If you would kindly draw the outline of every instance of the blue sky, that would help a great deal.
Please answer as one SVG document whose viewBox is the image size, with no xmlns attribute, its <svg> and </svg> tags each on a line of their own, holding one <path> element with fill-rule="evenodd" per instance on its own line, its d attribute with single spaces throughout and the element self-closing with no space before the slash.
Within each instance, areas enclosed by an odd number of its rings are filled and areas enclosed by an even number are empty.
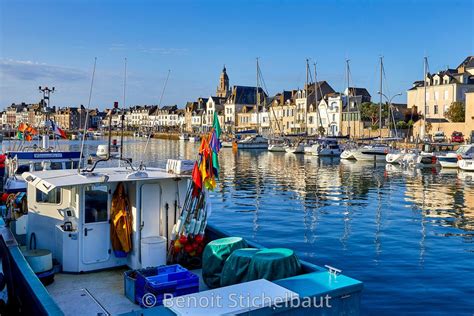
<svg viewBox="0 0 474 316">
<path fill-rule="evenodd" d="M 88 1 L 82 0 L 60 1 L 0 1 L 0 109 L 14 102 L 38 102 L 40 97 L 37 89 L 38 85 L 55 86 L 57 90 L 51 100 L 53 105 L 61 106 L 87 104 L 94 57 L 97 57 L 97 68 L 92 98 L 92 107 L 105 108 L 117 100 L 122 104 L 124 57 L 128 59 L 127 105 L 140 104 L 157 104 L 169 69 L 171 73 L 162 103 L 183 106 L 186 101 L 214 95 L 223 63 L 227 66 L 231 84 L 255 85 L 255 57 L 260 58 L 262 72 L 270 94 L 303 86 L 305 79 L 305 59 L 309 58 L 318 65 L 318 80 L 327 80 L 338 92 L 344 88 L 345 58 L 351 59 L 352 85 L 367 87 L 374 97 L 378 89 L 378 57 L 383 54 L 387 84 L 385 92 L 390 95 L 405 91 L 422 76 L 422 59 L 426 53 L 432 71 L 457 66 L 466 56 L 474 54 L 473 0 L 389 1 L 194 1 Z M 403 102 L 407 99 L 405 94 L 395 101 Z"/>
</svg>

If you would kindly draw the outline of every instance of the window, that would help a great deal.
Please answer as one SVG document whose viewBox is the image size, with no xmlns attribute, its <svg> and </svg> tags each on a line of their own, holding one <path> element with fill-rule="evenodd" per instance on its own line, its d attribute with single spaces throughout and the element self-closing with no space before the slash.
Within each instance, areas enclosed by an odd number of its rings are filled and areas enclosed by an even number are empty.
<svg viewBox="0 0 474 316">
<path fill-rule="evenodd" d="M 438 105 L 434 105 L 434 114 L 438 114 Z"/>
<path fill-rule="evenodd" d="M 430 95 L 429 92 L 426 92 L 426 100 L 429 100 Z"/>
<path fill-rule="evenodd" d="M 426 105 L 425 108 L 425 114 L 428 115 L 429 113 L 429 105 Z"/>
<path fill-rule="evenodd" d="M 313 117 L 311 116 L 309 116 L 309 124 L 312 124 L 313 122 Z"/>
<path fill-rule="evenodd" d="M 332 121 L 335 122 L 336 120 L 336 115 L 334 114 L 332 114 Z"/>
<path fill-rule="evenodd" d="M 447 100 L 449 95 L 448 92 L 448 90 L 445 90 L 444 93 L 444 100 Z"/>
<path fill-rule="evenodd" d="M 435 91 L 434 96 L 435 100 L 438 100 L 439 98 L 439 92 L 437 91 Z"/>
<path fill-rule="evenodd" d="M 448 110 L 449 109 L 448 105 L 445 104 L 443 107 L 443 113 L 446 113 Z"/>
<path fill-rule="evenodd" d="M 53 170 L 58 170 L 63 169 L 62 164 L 62 162 L 51 162 L 50 169 Z"/>
<path fill-rule="evenodd" d="M 56 188 L 52 190 L 47 194 L 43 192 L 38 189 L 36 189 L 36 202 L 39 203 L 59 204 L 60 204 L 61 200 L 61 193 L 60 189 Z"/>
<path fill-rule="evenodd" d="M 103 222 L 108 220 L 108 187 L 104 185 L 99 185 L 95 186 L 90 186 L 85 189 L 85 223 Z"/>
</svg>

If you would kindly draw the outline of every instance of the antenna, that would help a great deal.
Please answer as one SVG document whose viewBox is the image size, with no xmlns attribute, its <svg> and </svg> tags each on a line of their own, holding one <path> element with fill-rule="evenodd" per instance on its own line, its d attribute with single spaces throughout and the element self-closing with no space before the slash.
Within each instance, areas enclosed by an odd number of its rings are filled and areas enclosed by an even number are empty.
<svg viewBox="0 0 474 316">
<path fill-rule="evenodd" d="M 124 120 L 126 104 L 126 89 L 127 69 L 127 58 L 125 58 L 124 63 L 124 75 L 123 94 L 123 103 L 121 117 L 121 129 L 120 148 L 120 154 L 119 165 L 120 167 L 120 163 L 123 158 L 123 146 L 124 126 Z M 110 151 L 110 147 L 108 150 Z"/>
<path fill-rule="evenodd" d="M 89 111 L 91 102 L 92 92 L 95 74 L 97 57 L 95 57 L 94 60 L 93 72 L 92 75 L 90 89 L 88 101 L 88 106 L 86 112 L 86 118 L 84 124 L 84 128 L 81 146 L 80 154 L 80 158 L 78 166 L 78 172 L 80 172 L 82 160 L 83 160 L 83 156 L 85 140 L 86 135 L 87 125 L 89 115 Z"/>
</svg>

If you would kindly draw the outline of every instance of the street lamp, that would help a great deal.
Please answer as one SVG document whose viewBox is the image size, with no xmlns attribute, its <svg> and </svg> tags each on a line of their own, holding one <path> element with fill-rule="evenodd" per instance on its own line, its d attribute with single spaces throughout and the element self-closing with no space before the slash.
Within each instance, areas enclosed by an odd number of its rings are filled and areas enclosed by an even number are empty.
<svg viewBox="0 0 474 316">
<path fill-rule="evenodd" d="M 393 112 L 392 110 L 393 106 L 392 105 L 392 101 L 395 97 L 403 95 L 401 94 L 403 93 L 398 93 L 389 98 L 385 94 L 380 91 L 377 92 L 377 93 L 385 98 L 389 106 L 389 111 L 392 111 L 392 117 L 394 121 L 395 132 L 396 136 L 398 136 L 394 118 L 393 116 Z M 390 114 L 389 116 L 389 121 L 390 119 Z"/>
</svg>

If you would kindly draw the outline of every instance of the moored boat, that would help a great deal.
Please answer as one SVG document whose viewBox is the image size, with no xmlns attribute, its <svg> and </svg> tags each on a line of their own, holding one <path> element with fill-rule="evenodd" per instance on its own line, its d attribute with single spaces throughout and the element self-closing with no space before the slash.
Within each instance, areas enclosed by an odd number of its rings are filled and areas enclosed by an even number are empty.
<svg viewBox="0 0 474 316">
<path fill-rule="evenodd" d="M 386 155 L 386 162 L 392 164 L 401 164 L 407 151 L 405 150 L 392 150 L 391 152 Z"/>
<path fill-rule="evenodd" d="M 182 133 L 181 135 L 180 133 L 179 140 L 184 141 L 189 139 L 189 135 L 185 133 Z"/>
<path fill-rule="evenodd" d="M 305 152 L 305 146 L 303 143 L 299 143 L 297 144 L 289 145 L 285 146 L 285 150 L 287 153 L 298 154 L 304 154 Z"/>
<path fill-rule="evenodd" d="M 365 145 L 354 151 L 353 155 L 356 160 L 361 161 L 375 161 L 386 162 L 386 156 L 390 151 L 390 147 L 384 144 L 376 144 L 372 145 Z"/>
<path fill-rule="evenodd" d="M 461 159 L 469 159 L 474 158 L 474 145 L 470 144 L 468 145 L 461 145 L 456 152 L 450 152 L 443 155 L 437 155 L 437 158 L 441 167 L 446 168 L 458 168 L 458 160 Z"/>
<path fill-rule="evenodd" d="M 470 171 L 474 172 L 474 159 L 462 159 L 458 160 L 457 164 L 460 169 L 464 171 Z"/>
<path fill-rule="evenodd" d="M 241 140 L 237 141 L 237 145 L 238 149 L 268 149 L 268 139 L 260 135 L 251 135 Z"/>
<path fill-rule="evenodd" d="M 319 140 L 319 142 L 318 143 L 311 146 L 311 154 L 318 156 L 337 157 L 341 156 L 341 155 L 343 151 L 342 149 L 336 140 L 328 139 L 322 139 L 324 140 Z"/>
</svg>

